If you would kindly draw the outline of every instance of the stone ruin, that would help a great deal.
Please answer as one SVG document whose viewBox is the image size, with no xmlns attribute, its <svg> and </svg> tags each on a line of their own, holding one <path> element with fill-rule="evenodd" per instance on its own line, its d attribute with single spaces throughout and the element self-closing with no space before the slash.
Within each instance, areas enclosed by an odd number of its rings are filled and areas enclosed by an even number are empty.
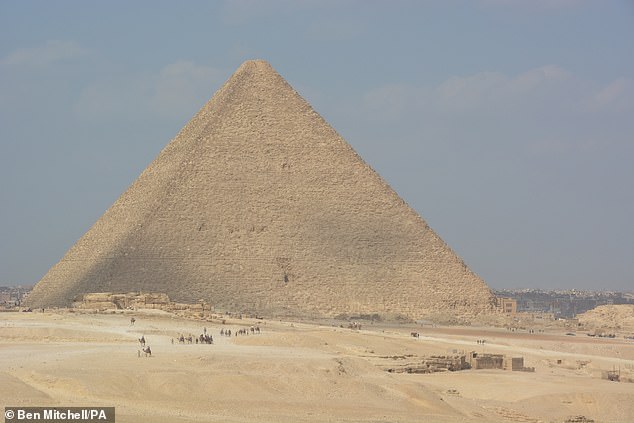
<svg viewBox="0 0 634 423">
<path fill-rule="evenodd" d="M 422 374 L 446 371 L 457 371 L 469 369 L 470 365 L 466 360 L 465 355 L 432 355 L 413 358 L 413 356 L 401 356 L 385 357 L 383 358 L 402 359 L 407 359 L 407 361 L 384 367 L 384 370 L 391 373 L 417 373 Z"/>
<path fill-rule="evenodd" d="M 121 293 L 114 293 L 105 292 L 101 293 L 90 293 L 78 295 L 71 306 L 76 309 L 93 310 L 103 311 L 110 310 L 133 310 L 148 309 L 161 310 L 169 312 L 186 312 L 203 314 L 212 311 L 212 307 L 202 300 L 197 303 L 182 303 L 172 302 L 167 294 L 163 293 L 145 293 L 141 292 Z"/>
<path fill-rule="evenodd" d="M 524 367 L 524 357 L 511 357 L 500 354 L 491 354 L 483 353 L 483 354 L 472 351 L 469 355 L 468 362 L 473 369 L 497 369 L 514 371 L 535 372 L 535 367 Z"/>
</svg>

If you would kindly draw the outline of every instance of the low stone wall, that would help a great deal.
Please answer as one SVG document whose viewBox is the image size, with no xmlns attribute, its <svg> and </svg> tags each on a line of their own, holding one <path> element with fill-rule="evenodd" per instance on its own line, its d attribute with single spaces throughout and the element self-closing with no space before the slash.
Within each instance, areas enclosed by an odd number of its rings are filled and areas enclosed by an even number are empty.
<svg viewBox="0 0 634 423">
<path fill-rule="evenodd" d="M 204 313 L 206 311 L 211 311 L 211 306 L 203 302 L 193 304 L 177 303 L 170 301 L 169 296 L 164 293 L 142 293 L 138 292 L 126 293 L 115 293 L 106 292 L 102 293 L 90 293 L 81 295 L 76 298 L 73 303 L 73 308 L 84 309 L 109 310 L 126 309 L 130 310 L 139 309 L 157 309 L 172 312 L 184 311 Z"/>
<path fill-rule="evenodd" d="M 473 369 L 504 369 L 504 356 L 501 354 L 479 354 L 475 352 L 472 352 L 469 357 L 469 363 Z"/>
<path fill-rule="evenodd" d="M 450 356 L 438 356 L 420 357 L 415 361 L 409 361 L 405 363 L 399 363 L 384 369 L 391 373 L 431 373 L 443 371 L 456 371 L 468 369 L 470 368 L 469 362 L 468 364 L 464 355 L 454 355 Z"/>
</svg>

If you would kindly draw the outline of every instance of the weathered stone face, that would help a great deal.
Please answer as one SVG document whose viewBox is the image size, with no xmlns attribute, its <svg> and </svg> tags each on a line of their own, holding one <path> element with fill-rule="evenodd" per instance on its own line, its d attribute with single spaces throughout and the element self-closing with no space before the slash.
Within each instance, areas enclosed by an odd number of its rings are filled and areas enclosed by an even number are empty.
<svg viewBox="0 0 634 423">
<path fill-rule="evenodd" d="M 194 302 L 203 299 L 220 309 L 278 315 L 361 313 L 399 314 L 415 318 L 437 313 L 473 314 L 491 309 L 493 295 L 484 282 L 471 271 L 426 224 L 285 81 L 264 61 L 247 61 L 177 135 L 123 195 L 40 281 L 29 297 L 33 306 L 69 306 L 76 295 L 91 292 L 164 292 L 177 302 Z"/>
</svg>

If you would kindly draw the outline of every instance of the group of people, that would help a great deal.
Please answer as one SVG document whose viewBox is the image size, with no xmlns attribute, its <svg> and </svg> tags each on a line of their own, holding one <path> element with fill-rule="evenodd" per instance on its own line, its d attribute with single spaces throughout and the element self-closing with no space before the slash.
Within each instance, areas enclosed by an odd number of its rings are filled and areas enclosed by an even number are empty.
<svg viewBox="0 0 634 423">
<path fill-rule="evenodd" d="M 259 326 L 252 326 L 249 328 L 242 328 L 232 332 L 231 328 L 226 330 L 225 329 L 221 329 L 220 334 L 222 336 L 232 337 L 232 334 L 236 336 L 241 335 L 258 334 L 262 333 Z"/>
<path fill-rule="evenodd" d="M 534 329 L 529 329 L 513 327 L 508 326 L 505 328 L 509 331 L 514 332 L 522 330 L 526 330 L 529 334 L 533 334 L 536 333 L 536 330 Z M 545 332 L 542 330 L 544 329 L 538 329 L 537 332 L 539 333 Z"/>
<path fill-rule="evenodd" d="M 190 332 L 186 337 L 184 333 L 179 333 L 176 339 L 181 344 L 214 344 L 213 336 L 207 332 L 206 326 L 198 337 L 193 336 Z M 252 326 L 248 328 L 243 328 L 233 331 L 230 329 L 220 329 L 220 336 L 226 336 L 230 337 L 233 335 L 238 336 L 238 335 L 261 334 L 260 326 Z M 137 356 L 141 357 L 142 352 L 147 357 L 151 357 L 152 352 L 150 347 L 147 343 L 145 336 L 143 334 L 138 340 L 140 344 L 141 348 L 137 350 Z M 133 317 L 130 320 L 130 325 L 133 326 L 137 320 Z M 174 337 L 171 340 L 172 346 L 174 343 Z"/>
<path fill-rule="evenodd" d="M 200 335 L 196 341 L 196 343 L 199 343 L 204 344 L 202 343 L 209 344 L 213 344 L 213 339 L 212 335 L 208 334 L 207 333 L 206 329 L 205 327 L 204 333 Z"/>
<path fill-rule="evenodd" d="M 191 333 L 186 337 L 182 333 L 178 335 L 177 339 L 180 344 L 186 344 L 184 343 L 193 344 L 193 343 L 200 344 L 213 344 L 213 336 L 207 333 L 207 328 L 205 327 L 202 332 L 198 337 L 194 337 Z M 174 344 L 174 338 L 172 338 L 171 343 Z"/>
<path fill-rule="evenodd" d="M 192 334 L 190 333 L 187 337 L 183 334 L 179 334 L 177 337 L 178 343 L 183 344 L 187 343 L 188 344 L 193 344 L 194 342 L 194 338 Z M 173 345 L 174 343 L 174 339 L 173 337 L 171 341 Z"/>
</svg>

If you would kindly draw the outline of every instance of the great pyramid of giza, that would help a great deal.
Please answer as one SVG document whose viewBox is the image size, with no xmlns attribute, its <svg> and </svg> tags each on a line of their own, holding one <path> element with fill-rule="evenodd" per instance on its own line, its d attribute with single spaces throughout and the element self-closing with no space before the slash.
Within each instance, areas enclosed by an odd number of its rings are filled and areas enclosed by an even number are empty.
<svg viewBox="0 0 634 423">
<path fill-rule="evenodd" d="M 194 303 L 202 299 L 222 310 L 258 313 L 271 316 L 290 315 L 332 316 L 343 313 L 370 313 L 402 315 L 417 318 L 440 312 L 470 315 L 491 310 L 494 298 L 488 287 L 392 189 L 354 151 L 266 61 L 246 61 L 163 150 L 130 187 L 44 277 L 34 288 L 27 302 L 34 307 L 69 306 L 78 294 L 98 292 L 166 292 L 173 301 Z"/>
</svg>

